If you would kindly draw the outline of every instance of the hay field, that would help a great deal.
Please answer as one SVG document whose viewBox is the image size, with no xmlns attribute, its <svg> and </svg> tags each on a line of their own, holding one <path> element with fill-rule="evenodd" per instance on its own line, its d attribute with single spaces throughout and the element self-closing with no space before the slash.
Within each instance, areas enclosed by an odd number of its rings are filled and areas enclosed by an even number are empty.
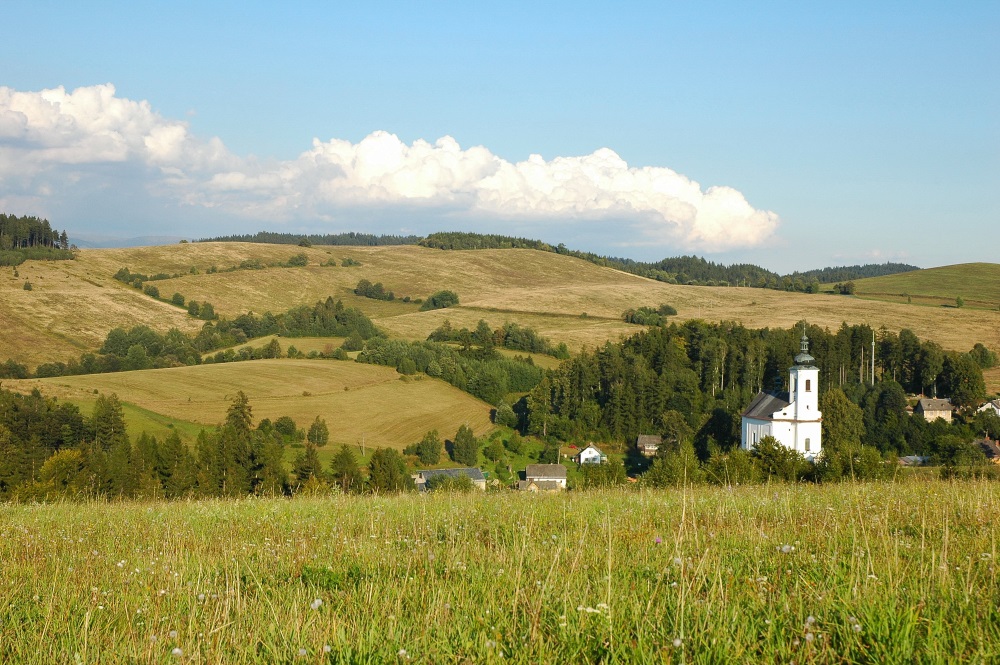
<svg viewBox="0 0 1000 665">
<path fill-rule="evenodd" d="M 1000 615 L 996 604 L 1000 485 L 989 483 L 913 482 L 894 484 L 782 485 L 654 491 L 573 492 L 543 496 L 517 492 L 372 497 L 340 496 L 309 498 L 7 506 L 0 515 L 0 558 L 4 563 L 4 592 L 0 601 L 0 662 L 19 663 L 394 663 L 995 663 L 1000 656 Z"/>
<path fill-rule="evenodd" d="M 447 317 L 455 325 L 472 327 L 482 317 L 496 327 L 508 320 L 532 327 L 555 342 L 565 341 L 573 350 L 600 345 L 642 329 L 619 320 L 624 308 L 667 303 L 679 309 L 678 319 L 735 320 L 751 327 L 788 327 L 803 319 L 834 330 L 843 322 L 912 329 L 919 337 L 935 340 L 948 349 L 968 351 L 977 341 L 1000 350 L 1000 313 L 976 308 L 930 307 L 820 294 L 799 294 L 748 288 L 676 286 L 652 281 L 565 256 L 531 250 L 444 251 L 413 246 L 379 247 L 311 247 L 238 243 L 191 243 L 157 247 L 81 251 L 77 261 L 25 263 L 20 270 L 37 285 L 35 291 L 21 291 L 21 282 L 10 277 L 0 280 L 0 328 L 5 332 L 0 343 L 0 359 L 12 356 L 30 364 L 73 356 L 96 347 L 111 326 L 143 323 L 162 331 L 174 325 L 190 332 L 202 325 L 177 308 L 153 300 L 111 278 L 123 266 L 135 272 L 185 274 L 179 278 L 154 282 L 165 297 L 177 291 L 189 299 L 211 302 L 221 314 L 277 312 L 332 296 L 362 309 L 392 336 L 422 340 Z M 376 301 L 355 296 L 350 292 L 361 278 L 382 283 L 399 296 L 424 297 L 444 287 L 458 292 L 462 304 L 444 311 L 420 312 L 414 303 Z M 211 265 L 223 269 L 251 258 L 282 263 L 298 252 L 308 255 L 309 266 L 207 274 Z M 346 256 L 363 263 L 346 269 L 338 264 Z M 982 299 L 988 302 L 992 292 L 984 286 Z M 320 267 L 332 259 L 338 267 Z"/>
<path fill-rule="evenodd" d="M 224 421 L 226 411 L 237 391 L 242 390 L 249 396 L 255 422 L 265 417 L 273 420 L 284 415 L 290 416 L 302 427 L 319 415 L 329 423 L 331 444 L 364 442 L 369 446 L 386 446 L 400 449 L 420 439 L 428 430 L 437 429 L 444 436 L 450 436 L 463 424 L 468 424 L 478 436 L 491 431 L 490 406 L 444 382 L 426 377 L 401 377 L 394 369 L 343 361 L 295 360 L 281 359 L 70 377 L 3 382 L 5 387 L 24 392 L 38 386 L 44 394 L 77 403 L 92 403 L 95 389 L 105 394 L 116 393 L 121 400 L 149 411 L 199 425 L 213 426 Z"/>
</svg>

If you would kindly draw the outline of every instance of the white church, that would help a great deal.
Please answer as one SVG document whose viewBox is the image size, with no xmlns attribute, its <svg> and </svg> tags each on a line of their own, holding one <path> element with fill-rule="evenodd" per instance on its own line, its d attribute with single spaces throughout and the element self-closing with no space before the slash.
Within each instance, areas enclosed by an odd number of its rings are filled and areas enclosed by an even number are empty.
<svg viewBox="0 0 1000 665">
<path fill-rule="evenodd" d="M 762 392 L 757 395 L 742 415 L 741 448 L 751 450 L 764 436 L 771 436 L 786 447 L 800 452 L 806 459 L 813 460 L 821 453 L 821 413 L 818 407 L 818 368 L 813 365 L 815 360 L 808 352 L 808 339 L 804 332 L 801 341 L 801 351 L 794 359 L 795 365 L 789 369 L 789 392 Z"/>
</svg>

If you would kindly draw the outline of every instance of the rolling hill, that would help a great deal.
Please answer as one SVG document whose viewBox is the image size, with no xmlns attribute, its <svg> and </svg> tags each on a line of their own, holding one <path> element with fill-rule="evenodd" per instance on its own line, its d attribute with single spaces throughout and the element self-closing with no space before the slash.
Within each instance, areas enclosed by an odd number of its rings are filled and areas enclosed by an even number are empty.
<svg viewBox="0 0 1000 665">
<path fill-rule="evenodd" d="M 19 267 L 19 279 L 8 273 L 0 281 L 0 361 L 9 357 L 31 366 L 51 360 L 64 360 L 97 348 L 111 327 L 144 324 L 162 331 L 174 326 L 191 333 L 203 324 L 178 307 L 155 300 L 111 277 L 122 266 L 135 272 L 178 274 L 182 276 L 153 282 L 164 297 L 180 292 L 185 298 L 211 302 L 220 314 L 231 316 L 250 310 L 277 312 L 332 296 L 363 310 L 392 336 L 421 340 L 448 318 L 454 326 L 473 326 L 481 317 L 496 327 L 510 320 L 533 328 L 554 342 L 565 341 L 572 350 L 595 346 L 642 329 L 620 320 L 625 308 L 669 303 L 678 309 L 678 319 L 735 320 L 752 327 L 789 326 L 803 319 L 835 330 L 842 322 L 911 329 L 920 337 L 935 340 L 948 349 L 969 350 L 977 341 L 1000 350 L 999 314 L 974 306 L 1000 300 L 1000 265 L 971 264 L 978 267 L 928 270 L 858 281 L 860 297 L 796 293 L 750 288 L 686 286 L 657 282 L 567 256 L 527 249 L 455 251 L 412 246 L 356 247 L 302 247 L 240 243 L 187 243 L 157 247 L 81 251 L 76 261 L 28 262 Z M 415 303 L 377 301 L 353 295 L 353 288 L 361 278 L 382 283 L 400 297 L 422 298 L 444 287 L 458 292 L 462 304 L 451 309 L 421 312 Z M 946 284 L 966 284 L 965 309 L 873 300 L 875 293 L 907 289 L 917 294 L 915 285 L 926 284 L 927 297 L 953 297 Z M 307 267 L 225 271 L 248 260 L 282 264 L 299 252 L 308 256 Z M 362 265 L 342 268 L 345 257 Z M 25 278 L 33 284 L 31 292 L 22 289 Z"/>
<path fill-rule="evenodd" d="M 934 268 L 859 280 L 855 280 L 856 294 L 863 297 L 880 299 L 892 302 L 907 302 L 935 306 L 954 306 L 958 297 L 963 298 L 966 307 L 977 307 L 997 310 L 1000 305 L 1000 264 L 984 263 L 971 263 Z"/>
</svg>

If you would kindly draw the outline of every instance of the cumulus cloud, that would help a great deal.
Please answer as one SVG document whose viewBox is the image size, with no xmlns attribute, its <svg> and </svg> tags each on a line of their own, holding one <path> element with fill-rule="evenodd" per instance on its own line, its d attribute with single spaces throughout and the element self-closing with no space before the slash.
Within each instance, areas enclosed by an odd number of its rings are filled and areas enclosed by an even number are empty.
<svg viewBox="0 0 1000 665">
<path fill-rule="evenodd" d="M 666 167 L 632 167 L 607 147 L 588 155 L 545 159 L 535 154 L 520 162 L 505 161 L 481 145 L 464 149 L 451 137 L 407 144 L 391 133 L 376 131 L 355 144 L 345 140 L 313 141 L 312 147 L 290 161 L 263 161 L 234 155 L 216 138 L 206 140 L 191 134 L 187 122 L 159 116 L 148 102 L 120 98 L 111 84 L 67 90 L 60 88 L 27 93 L 0 86 L 0 184 L 10 198 L 31 199 L 85 176 L 112 179 L 126 171 L 156 196 L 241 217 L 277 221 L 337 220 L 360 209 L 371 215 L 399 216 L 416 212 L 450 222 L 452 227 L 480 228 L 500 220 L 542 227 L 554 224 L 607 225 L 617 244 L 652 244 L 715 251 L 760 245 L 772 237 L 780 221 L 774 212 L 754 209 L 740 192 L 728 187 L 702 188 L 700 184 Z"/>
</svg>

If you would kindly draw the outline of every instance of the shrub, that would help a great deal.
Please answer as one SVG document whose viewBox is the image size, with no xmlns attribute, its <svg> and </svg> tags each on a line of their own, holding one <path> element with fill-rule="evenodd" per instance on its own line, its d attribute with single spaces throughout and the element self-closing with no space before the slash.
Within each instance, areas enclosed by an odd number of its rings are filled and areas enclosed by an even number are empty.
<svg viewBox="0 0 1000 665">
<path fill-rule="evenodd" d="M 30 282 L 26 281 L 25 281 L 23 286 L 23 290 L 30 291 L 33 289 L 33 288 Z"/>
<path fill-rule="evenodd" d="M 446 308 L 459 304 L 459 297 L 455 292 L 448 290 L 441 290 L 429 296 L 423 303 L 421 307 L 421 311 L 425 311 Z"/>
</svg>

